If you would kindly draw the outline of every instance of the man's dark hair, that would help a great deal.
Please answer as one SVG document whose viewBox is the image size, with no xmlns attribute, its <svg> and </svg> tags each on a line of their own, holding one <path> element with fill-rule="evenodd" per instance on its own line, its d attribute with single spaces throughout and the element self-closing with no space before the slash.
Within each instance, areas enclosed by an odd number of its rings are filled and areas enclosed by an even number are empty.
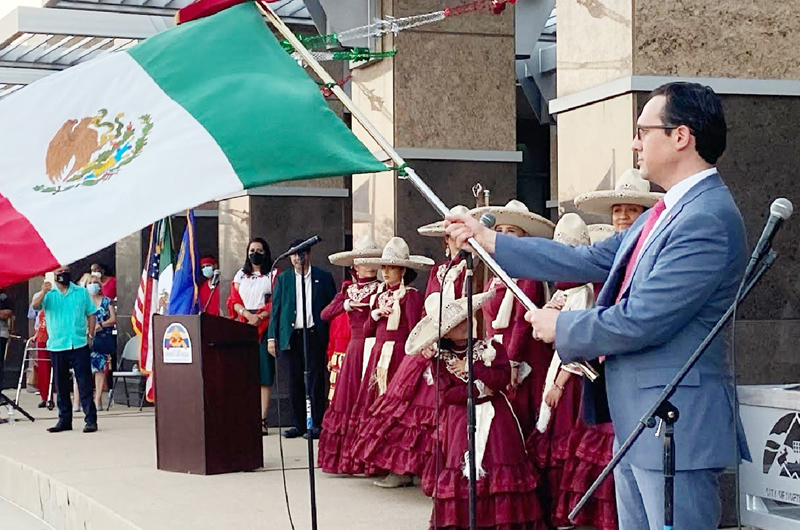
<svg viewBox="0 0 800 530">
<path fill-rule="evenodd" d="M 650 93 L 649 99 L 659 96 L 665 96 L 666 100 L 661 117 L 664 124 L 677 126 L 684 125 L 688 127 L 696 140 L 696 148 L 699 155 L 710 164 L 715 164 L 726 148 L 727 127 L 721 102 L 719 98 L 711 88 L 695 83 L 676 82 L 662 85 Z M 672 131 L 666 129 L 665 133 L 669 135 Z"/>
<path fill-rule="evenodd" d="M 291 242 L 290 247 L 291 248 L 299 245 L 307 240 L 308 239 L 300 238 L 296 238 Z M 310 254 L 310 247 L 303 252 L 303 254 L 308 255 Z"/>
</svg>

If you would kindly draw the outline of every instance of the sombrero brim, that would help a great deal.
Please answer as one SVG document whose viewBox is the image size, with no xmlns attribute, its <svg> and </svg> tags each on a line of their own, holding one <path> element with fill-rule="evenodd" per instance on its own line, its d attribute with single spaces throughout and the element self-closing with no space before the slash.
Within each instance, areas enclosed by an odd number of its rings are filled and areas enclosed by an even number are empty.
<svg viewBox="0 0 800 530">
<path fill-rule="evenodd" d="M 551 238 L 554 232 L 555 224 L 541 216 L 532 212 L 527 212 L 511 208 L 490 206 L 486 207 L 480 207 L 472 210 L 472 216 L 479 220 L 483 213 L 488 212 L 492 213 L 496 219 L 495 226 L 502 225 L 511 225 L 516 226 L 525 231 L 528 236 L 535 237 L 542 237 Z"/>
<path fill-rule="evenodd" d="M 380 257 L 382 254 L 382 249 L 375 249 L 355 250 L 339 252 L 329 255 L 328 259 L 332 265 L 339 266 L 349 267 L 354 265 L 354 259 Z"/>
<path fill-rule="evenodd" d="M 386 258 L 381 257 L 371 258 L 362 258 L 354 260 L 354 265 L 372 265 L 378 267 L 385 266 L 392 266 L 409 268 L 417 270 L 426 270 L 434 265 L 434 261 L 424 256 L 418 256 L 412 255 L 408 259 Z"/>
<path fill-rule="evenodd" d="M 586 213 L 602 215 L 610 215 L 613 206 L 619 204 L 631 204 L 638 205 L 648 208 L 652 207 L 664 194 L 655 192 L 643 192 L 624 190 L 619 191 L 615 190 L 605 190 L 587 193 L 580 195 L 574 199 L 575 206 Z"/>
<path fill-rule="evenodd" d="M 427 315 L 420 320 L 410 333 L 405 345 L 405 353 L 409 355 L 416 355 L 424 348 L 433 344 L 437 341 L 439 337 L 440 327 L 435 319 L 439 316 Z M 441 324 L 441 334 L 443 337 L 467 318 L 467 302 L 466 297 L 448 303 L 456 302 L 461 306 L 457 314 L 443 315 L 443 320 Z M 497 291 L 492 289 L 491 291 L 479 294 L 473 297 L 473 312 L 477 312 Z M 438 296 L 435 293 L 429 296 Z"/>
<path fill-rule="evenodd" d="M 417 230 L 420 235 L 430 237 L 444 237 L 446 233 L 444 225 L 444 221 L 439 221 L 419 227 Z"/>
</svg>

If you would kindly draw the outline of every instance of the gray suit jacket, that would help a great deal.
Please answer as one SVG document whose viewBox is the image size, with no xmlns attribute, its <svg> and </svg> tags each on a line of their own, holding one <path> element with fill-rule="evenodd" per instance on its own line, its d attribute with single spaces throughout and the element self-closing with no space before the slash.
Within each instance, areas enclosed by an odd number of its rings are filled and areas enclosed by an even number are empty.
<svg viewBox="0 0 800 530">
<path fill-rule="evenodd" d="M 594 309 L 561 313 L 558 318 L 555 345 L 564 362 L 595 359 L 606 354 L 605 380 L 608 402 L 615 433 L 621 443 L 633 430 L 640 419 L 734 300 L 747 260 L 746 234 L 740 212 L 719 176 L 715 173 L 691 188 L 668 213 L 642 250 L 634 275 L 619 304 L 614 304 L 630 256 L 648 216 L 645 212 L 630 229 L 593 246 L 572 247 L 541 238 L 519 238 L 497 235 L 496 260 L 512 277 L 571 282 L 605 282 Z M 736 459 L 734 436 L 732 379 L 729 361 L 729 332 L 723 330 L 677 389 L 671 401 L 681 412 L 675 431 L 678 470 L 720 468 L 733 465 Z M 640 468 L 661 470 L 663 441 L 646 430 L 629 453 L 630 463 Z M 750 459 L 742 429 L 737 436 L 742 457 Z M 586 385 L 588 392 L 597 387 L 597 383 Z"/>
</svg>

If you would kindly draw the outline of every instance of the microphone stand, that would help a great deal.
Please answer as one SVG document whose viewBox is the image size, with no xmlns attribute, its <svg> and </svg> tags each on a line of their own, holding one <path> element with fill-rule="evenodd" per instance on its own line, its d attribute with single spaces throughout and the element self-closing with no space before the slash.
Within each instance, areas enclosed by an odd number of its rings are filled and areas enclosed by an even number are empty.
<svg viewBox="0 0 800 530">
<path fill-rule="evenodd" d="M 305 371 L 304 372 L 306 407 L 306 425 L 308 457 L 309 484 L 310 490 L 311 516 L 311 524 L 312 530 L 317 530 L 317 518 L 314 453 L 313 436 L 312 430 L 314 429 L 313 422 L 311 397 L 312 387 L 312 377 L 310 369 L 311 362 L 309 350 L 307 320 L 307 302 L 305 282 L 306 259 L 307 253 L 297 253 L 301 264 L 301 271 L 302 329 Z M 309 264 L 308 275 L 312 272 Z"/>
<path fill-rule="evenodd" d="M 473 309 L 473 285 L 474 263 L 471 253 L 467 253 L 465 257 L 466 266 L 465 279 L 467 303 L 467 358 L 468 386 L 467 411 L 468 421 L 468 463 L 469 477 L 468 481 L 469 487 L 469 530 L 476 530 L 477 526 L 476 521 L 477 478 L 476 453 L 476 411 L 474 377 L 474 363 L 473 354 L 474 350 Z"/>
<path fill-rule="evenodd" d="M 634 430 L 578 503 L 569 514 L 569 519 L 573 520 L 604 481 L 629 451 L 645 429 L 655 427 L 657 417 L 663 422 L 655 434 L 658 435 L 662 425 L 664 428 L 663 468 L 664 484 L 664 529 L 673 529 L 675 458 L 674 425 L 680 415 L 678 409 L 669 401 L 680 383 L 699 360 L 713 340 L 719 333 L 734 313 L 740 302 L 744 300 L 777 258 L 777 251 L 770 249 L 751 278 L 743 278 L 741 290 L 731 305 L 673 379 L 663 390 L 656 401 L 642 417 Z"/>
</svg>

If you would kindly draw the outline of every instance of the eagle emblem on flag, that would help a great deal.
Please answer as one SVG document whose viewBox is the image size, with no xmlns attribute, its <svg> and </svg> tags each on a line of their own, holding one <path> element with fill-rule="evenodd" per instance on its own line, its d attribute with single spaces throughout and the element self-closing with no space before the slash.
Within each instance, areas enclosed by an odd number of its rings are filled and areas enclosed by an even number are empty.
<svg viewBox="0 0 800 530">
<path fill-rule="evenodd" d="M 108 180 L 119 172 L 121 168 L 133 161 L 147 145 L 147 139 L 154 125 L 150 115 L 140 116 L 136 127 L 132 121 L 124 122 L 125 113 L 120 112 L 112 119 L 108 117 L 108 109 L 102 108 L 95 116 L 67 120 L 54 135 L 47 148 L 45 166 L 48 184 L 34 186 L 34 191 L 55 194 L 82 186 L 92 186 Z"/>
</svg>

